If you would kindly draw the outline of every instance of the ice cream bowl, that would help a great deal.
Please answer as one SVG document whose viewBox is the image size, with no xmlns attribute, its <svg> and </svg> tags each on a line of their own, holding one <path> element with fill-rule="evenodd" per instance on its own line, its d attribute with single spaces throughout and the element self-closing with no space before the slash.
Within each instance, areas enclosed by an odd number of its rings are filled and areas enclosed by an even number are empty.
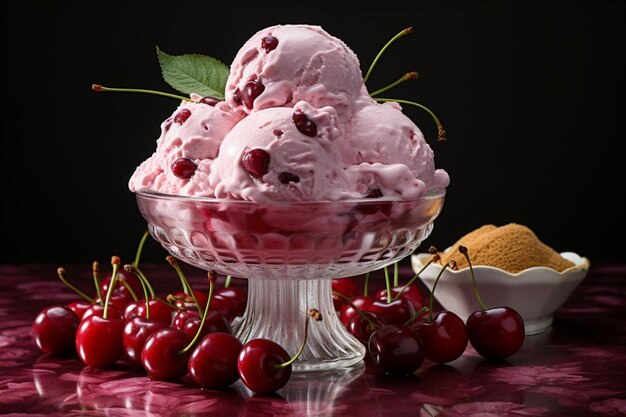
<svg viewBox="0 0 626 417">
<path fill-rule="evenodd" d="M 177 196 L 145 191 L 136 191 L 137 204 L 152 236 L 171 254 L 182 261 L 199 268 L 248 279 L 248 301 L 246 310 L 235 328 L 235 335 L 243 340 L 261 337 L 276 341 L 293 355 L 303 340 L 305 313 L 311 307 L 321 311 L 323 320 L 310 325 L 305 350 L 294 364 L 294 371 L 318 371 L 351 366 L 361 361 L 365 354 L 365 347 L 349 334 L 338 320 L 332 303 L 331 278 L 354 276 L 387 266 L 411 254 L 432 231 L 433 225 L 443 206 L 445 194 L 444 190 L 434 190 L 419 199 L 405 200 L 386 198 L 312 202 L 294 202 L 263 204 L 253 202 Z"/>
<path fill-rule="evenodd" d="M 590 265 L 589 260 L 573 252 L 564 252 L 560 254 L 575 264 L 562 272 L 546 267 L 533 267 L 514 274 L 499 268 L 475 264 L 474 269 L 477 284 L 481 297 L 488 307 L 508 306 L 518 311 L 524 320 L 526 335 L 540 334 L 552 325 L 554 314 L 565 302 L 587 275 Z M 465 321 L 469 315 L 480 308 L 474 294 L 470 268 L 452 270 L 448 268 L 443 273 L 436 287 L 434 296 L 442 307 L 457 314 Z M 420 275 L 421 280 L 431 291 L 436 278 L 442 268 L 438 263 L 431 263 Z M 429 253 L 411 255 L 412 267 L 416 273 L 433 257 Z"/>
</svg>

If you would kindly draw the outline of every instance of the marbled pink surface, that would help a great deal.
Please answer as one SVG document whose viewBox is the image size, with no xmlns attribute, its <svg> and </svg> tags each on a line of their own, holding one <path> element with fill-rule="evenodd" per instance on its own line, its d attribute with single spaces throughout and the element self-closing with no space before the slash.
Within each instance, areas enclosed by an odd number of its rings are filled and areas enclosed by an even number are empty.
<svg viewBox="0 0 626 417">
<path fill-rule="evenodd" d="M 521 351 L 504 363 L 484 362 L 470 347 L 461 358 L 445 366 L 425 365 L 409 377 L 391 377 L 378 374 L 367 361 L 364 366 L 347 370 L 317 374 L 295 374 L 287 385 L 273 397 L 253 396 L 240 382 L 223 391 L 201 390 L 188 381 L 169 383 L 150 381 L 142 371 L 121 362 L 113 369 L 101 370 L 86 367 L 76 358 L 58 359 L 41 355 L 31 340 L 31 323 L 38 311 L 49 304 L 70 302 L 76 298 L 56 278 L 56 265 L 0 265 L 0 414 L 27 416 L 52 415 L 75 416 L 170 416 L 394 416 L 447 417 L 626 416 L 626 265 L 594 266 L 588 277 L 556 315 L 553 328 L 539 335 L 528 337 Z M 158 290 L 177 290 L 177 278 L 168 265 L 144 266 Z M 68 280 L 83 282 L 82 288 L 90 289 L 91 265 L 66 265 Z M 202 272 L 190 270 L 194 282 L 204 284 Z M 245 281 L 235 280 L 235 285 L 245 285 Z"/>
</svg>

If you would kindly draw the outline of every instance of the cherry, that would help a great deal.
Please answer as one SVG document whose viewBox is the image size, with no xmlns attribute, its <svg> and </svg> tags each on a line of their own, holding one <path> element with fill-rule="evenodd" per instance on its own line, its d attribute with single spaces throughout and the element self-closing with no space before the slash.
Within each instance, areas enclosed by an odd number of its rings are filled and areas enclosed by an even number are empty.
<svg viewBox="0 0 626 417">
<path fill-rule="evenodd" d="M 204 96 L 206 97 L 202 97 L 198 102 L 199 103 L 208 105 L 212 107 L 213 107 L 220 102 L 217 98 L 210 96 Z"/>
<path fill-rule="evenodd" d="M 125 353 L 129 360 L 136 364 L 141 365 L 141 355 L 144 346 L 148 338 L 156 331 L 167 327 L 167 324 L 141 316 L 135 316 L 127 320 L 123 330 L 123 336 L 122 340 Z"/>
<path fill-rule="evenodd" d="M 151 334 L 146 341 L 141 354 L 141 362 L 150 379 L 161 380 L 173 380 L 185 375 L 187 371 L 187 363 L 189 356 L 189 352 L 183 352 L 183 349 L 192 341 L 192 337 L 180 330 L 173 328 L 166 327 L 158 330 Z"/>
<path fill-rule="evenodd" d="M 247 291 L 241 288 L 235 287 L 228 287 L 224 288 L 217 289 L 215 298 L 220 297 L 225 299 L 230 302 L 230 314 L 233 318 L 236 317 L 242 316 L 245 310 L 247 303 Z"/>
<path fill-rule="evenodd" d="M 178 178 L 186 180 L 191 178 L 194 174 L 198 166 L 190 159 L 181 157 L 175 160 L 172 164 L 171 169 L 173 174 Z"/>
<path fill-rule="evenodd" d="M 252 109 L 255 101 L 257 97 L 261 95 L 265 89 L 265 86 L 261 82 L 254 80 L 247 82 L 244 86 L 244 88 L 242 92 L 241 97 L 243 103 L 248 109 Z"/>
<path fill-rule="evenodd" d="M 237 365 L 238 374 L 244 384 L 252 391 L 258 394 L 270 394 L 282 388 L 288 381 L 292 372 L 292 365 L 302 352 L 306 343 L 308 332 L 309 316 L 318 321 L 322 319 L 318 310 L 314 309 L 310 309 L 307 314 L 303 341 L 298 351 L 291 359 L 288 354 L 280 345 L 273 341 L 266 339 L 254 339 L 246 343 L 242 348 L 239 354 Z"/>
<path fill-rule="evenodd" d="M 188 370 L 191 377 L 196 383 L 202 387 L 212 389 L 225 387 L 233 383 L 239 379 L 239 375 L 237 369 L 238 357 L 242 348 L 241 342 L 231 334 L 218 332 L 214 332 L 206 335 L 192 353 L 188 363 Z"/>
<path fill-rule="evenodd" d="M 370 305 L 373 303 L 374 299 L 369 296 L 358 296 L 350 300 L 352 304 L 362 311 L 367 311 Z M 348 305 L 344 305 L 341 309 L 340 314 L 340 320 L 345 326 L 354 315 L 358 314 L 356 309 L 352 306 Z"/>
<path fill-rule="evenodd" d="M 469 341 L 477 352 L 482 356 L 488 359 L 505 359 L 519 351 L 523 344 L 525 337 L 525 329 L 523 320 L 517 311 L 507 306 L 488 309 L 479 294 L 473 269 L 466 246 L 459 246 L 459 252 L 464 255 L 469 265 L 474 288 L 474 293 L 482 309 L 474 312 L 468 318 L 466 324 Z"/>
<path fill-rule="evenodd" d="M 309 119 L 303 111 L 298 109 L 293 112 L 292 119 L 297 129 L 303 134 L 310 137 L 315 137 L 317 134 L 317 127 L 315 123 Z"/>
<path fill-rule="evenodd" d="M 183 309 L 178 311 L 175 315 L 172 323 L 172 327 L 179 330 L 183 330 L 186 323 L 190 318 L 195 317 L 199 318 L 201 316 L 196 309 Z"/>
<path fill-rule="evenodd" d="M 270 156 L 265 150 L 256 148 L 246 151 L 243 155 L 241 161 L 243 168 L 247 174 L 254 178 L 259 178 L 266 174 L 268 171 L 270 160 Z"/>
<path fill-rule="evenodd" d="M 123 298 L 129 301 L 138 299 L 137 294 L 141 294 L 142 288 L 138 278 L 130 274 L 119 271 L 117 280 L 119 281 L 115 286 L 112 295 Z M 106 294 L 108 290 L 111 280 L 111 274 L 100 281 L 100 290 L 102 294 Z"/>
<path fill-rule="evenodd" d="M 109 302 L 116 283 L 119 268 L 121 261 L 119 257 L 113 255 L 111 262 L 113 269 L 111 284 L 108 289 L 105 300 L 105 305 L 101 317 L 95 314 L 89 316 L 81 321 L 76 333 L 76 349 L 82 361 L 87 365 L 95 367 L 106 367 L 114 364 L 123 355 L 123 346 L 122 341 L 124 322 L 119 318 L 110 318 L 109 313 L 111 306 Z"/>
<path fill-rule="evenodd" d="M 173 317 L 174 311 L 170 305 L 159 299 L 149 299 L 150 318 L 154 321 L 161 322 L 170 325 Z M 127 322 L 134 317 L 146 315 L 146 309 L 145 300 L 139 300 L 129 303 L 127 306 L 124 313 L 124 318 Z"/>
<path fill-rule="evenodd" d="M 115 313 L 124 312 L 129 303 L 133 300 L 125 296 L 119 295 L 110 296 L 109 305 L 115 308 Z M 103 305 L 104 301 L 97 297 L 96 301 L 98 304 L 93 305 Z"/>
<path fill-rule="evenodd" d="M 384 372 L 392 374 L 408 374 L 413 372 L 421 366 L 424 360 L 424 347 L 421 338 L 417 332 L 409 326 L 402 324 L 388 324 L 377 329 L 371 336 L 369 342 L 369 352 L 374 363 L 378 368 Z"/>
<path fill-rule="evenodd" d="M 392 299 L 399 298 L 399 297 L 407 299 L 413 306 L 416 311 L 420 309 L 424 306 L 424 301 L 422 293 L 416 285 L 411 284 L 407 286 L 395 286 L 391 288 L 391 293 Z M 381 289 L 376 293 L 375 298 L 381 300 L 387 300 L 387 289 Z"/>
<path fill-rule="evenodd" d="M 393 324 L 401 324 L 406 322 L 412 318 L 415 313 L 415 310 L 413 306 L 407 299 L 401 297 L 390 302 L 382 300 L 374 300 L 370 305 L 365 308 L 365 311 L 370 311 L 375 313 L 385 320 L 386 323 Z"/>
<path fill-rule="evenodd" d="M 370 311 L 365 311 L 360 314 L 356 314 L 349 320 L 346 326 L 347 331 L 351 334 L 364 345 L 367 347 L 370 338 L 373 332 L 377 330 L 378 328 L 387 324 L 379 315 Z"/>
<path fill-rule="evenodd" d="M 192 337 L 199 332 L 200 334 L 199 338 L 201 338 L 208 334 L 215 332 L 232 333 L 229 320 L 223 315 L 221 311 L 211 309 L 211 310 L 206 313 L 206 318 L 203 326 L 201 317 L 191 317 L 186 320 L 184 325 L 181 330 Z"/>
<path fill-rule="evenodd" d="M 343 295 L 351 300 L 355 298 L 359 292 L 359 288 L 354 280 L 350 278 L 334 278 L 331 283 L 332 291 Z M 337 311 L 342 310 L 341 309 L 344 304 L 341 298 L 337 294 L 333 294 L 333 301 L 334 309 Z"/>
<path fill-rule="evenodd" d="M 104 317 L 103 316 L 105 308 L 99 304 L 94 304 L 85 311 L 81 319 L 84 320 L 92 316 Z M 108 317 L 112 319 L 122 319 L 123 317 L 119 310 L 113 306 L 114 305 L 109 304 L 108 313 Z"/>
<path fill-rule="evenodd" d="M 67 306 L 55 305 L 44 308 L 36 317 L 32 326 L 32 330 L 33 340 L 42 352 L 54 356 L 61 356 L 73 353 L 75 352 L 75 336 L 80 320 L 77 314 Z"/>
<path fill-rule="evenodd" d="M 187 109 L 184 108 L 179 111 L 174 117 L 174 122 L 182 125 L 191 115 L 191 111 Z"/>
<path fill-rule="evenodd" d="M 300 181 L 300 177 L 294 174 L 293 174 L 286 172 L 281 172 L 278 177 L 279 181 L 283 184 L 286 185 L 291 182 L 295 183 L 299 183 Z"/>
<path fill-rule="evenodd" d="M 93 306 L 93 304 L 89 302 L 85 301 L 75 301 L 68 304 L 68 307 L 81 319 L 86 311 Z"/>
<path fill-rule="evenodd" d="M 261 47 L 268 53 L 275 49 L 278 45 L 279 42 L 277 38 L 271 35 L 266 35 L 268 36 L 263 37 L 261 41 Z"/>
<path fill-rule="evenodd" d="M 431 321 L 425 320 L 414 323 L 413 327 L 420 335 L 424 344 L 426 359 L 439 364 L 450 362 L 460 357 L 464 352 L 468 343 L 468 338 L 465 324 L 461 318 L 453 312 L 447 311 L 441 311 L 434 316 Z"/>
<path fill-rule="evenodd" d="M 237 87 L 233 94 L 233 99 L 237 105 L 241 105 L 243 100 L 242 97 L 242 93 L 240 89 L 238 88 Z"/>
</svg>

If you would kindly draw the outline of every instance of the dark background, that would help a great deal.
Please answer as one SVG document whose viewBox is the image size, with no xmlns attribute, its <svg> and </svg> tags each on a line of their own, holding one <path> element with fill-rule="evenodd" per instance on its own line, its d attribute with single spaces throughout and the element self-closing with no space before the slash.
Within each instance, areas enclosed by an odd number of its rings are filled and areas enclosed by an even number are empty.
<svg viewBox="0 0 626 417">
<path fill-rule="evenodd" d="M 109 86 L 147 88 L 173 92 L 161 78 L 154 45 L 171 54 L 196 53 L 209 54 L 229 64 L 240 46 L 260 28 L 279 23 L 316 23 L 344 41 L 359 55 L 364 73 L 381 46 L 402 28 L 413 25 L 415 32 L 391 47 L 368 82 L 371 91 L 392 81 L 407 71 L 418 70 L 421 78 L 388 94 L 418 101 L 432 108 L 444 123 L 450 140 L 444 144 L 436 143 L 434 125 L 426 114 L 411 108 L 405 110 L 422 129 L 435 152 L 437 165 L 449 171 L 452 180 L 444 210 L 426 244 L 445 248 L 464 233 L 483 224 L 517 222 L 531 226 L 543 241 L 560 251 L 571 250 L 598 262 L 624 262 L 624 135 L 620 125 L 624 117 L 624 30 L 625 1 L 540 2 L 503 2 L 494 0 L 458 2 L 380 2 L 375 9 L 335 0 L 332 7 L 316 2 L 262 2 L 229 10 L 216 8 L 216 2 L 178 2 L 166 8 L 152 4 L 51 4 L 47 2 L 2 2 L 2 65 L 4 69 L 1 158 L 3 262 L 87 262 L 106 259 L 115 253 L 129 260 L 146 225 L 126 184 L 135 167 L 153 152 L 161 123 L 179 104 L 176 100 L 146 95 L 92 93 L 89 86 L 94 82 Z M 147 247 L 146 260 L 161 260 L 165 253 L 153 243 Z"/>
</svg>

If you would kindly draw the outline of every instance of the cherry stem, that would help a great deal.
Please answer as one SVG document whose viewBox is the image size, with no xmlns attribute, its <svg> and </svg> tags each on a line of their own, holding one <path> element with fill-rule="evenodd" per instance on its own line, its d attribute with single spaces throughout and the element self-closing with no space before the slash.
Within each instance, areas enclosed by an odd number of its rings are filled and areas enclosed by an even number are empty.
<svg viewBox="0 0 626 417">
<path fill-rule="evenodd" d="M 121 92 L 142 93 L 162 96 L 181 100 L 186 101 L 192 101 L 191 99 L 181 96 L 173 94 L 152 90 L 145 89 L 125 88 L 111 88 L 96 84 L 92 84 L 91 89 L 96 92 Z"/>
<path fill-rule="evenodd" d="M 65 272 L 66 272 L 64 268 L 60 266 L 57 270 L 57 272 L 58 276 L 63 283 L 77 294 L 82 297 L 87 301 L 92 304 L 95 304 L 96 302 L 93 298 L 89 296 L 67 281 L 64 276 Z"/>
<path fill-rule="evenodd" d="M 389 90 L 409 80 L 417 79 L 418 77 L 418 73 L 416 72 L 408 72 L 401 77 L 397 80 L 390 84 L 380 89 L 375 91 L 372 93 L 370 93 L 370 96 L 373 97 L 379 94 Z"/>
<path fill-rule="evenodd" d="M 192 289 L 180 266 L 174 257 L 169 254 L 166 259 L 174 268 L 177 272 L 183 286 L 183 291 L 188 295 L 190 295 L 196 305 L 198 311 L 202 316 L 204 313 L 203 308 L 199 305 L 196 299 Z"/>
<path fill-rule="evenodd" d="M 125 264 L 123 269 L 127 272 L 132 273 L 137 277 L 141 284 L 145 299 L 145 303 L 146 311 L 145 318 L 148 319 L 150 318 L 149 309 L 149 302 L 150 298 L 148 293 L 148 289 L 146 284 L 142 278 L 136 273 L 135 267 L 131 264 L 127 264 L 126 266 Z"/>
<path fill-rule="evenodd" d="M 227 275 L 225 280 L 224 287 L 225 288 L 229 288 L 229 287 L 231 283 L 232 277 L 231 275 Z"/>
<path fill-rule="evenodd" d="M 399 290 L 395 296 L 394 295 L 393 301 L 397 300 L 406 289 L 420 276 L 420 274 L 434 261 L 431 259 L 419 270 L 405 285 L 401 287 L 400 292 Z"/>
<path fill-rule="evenodd" d="M 121 259 L 114 255 L 111 259 L 111 263 L 113 270 L 111 278 L 107 292 L 105 300 L 103 315 L 103 319 L 108 319 L 108 312 L 109 302 L 118 278 L 118 273 L 119 267 L 121 263 Z"/>
<path fill-rule="evenodd" d="M 364 283 L 364 287 L 363 294 L 364 296 L 368 296 L 369 290 L 369 286 L 370 272 L 367 272 L 365 276 Z"/>
<path fill-rule="evenodd" d="M 133 300 L 134 301 L 138 301 L 138 297 L 130 285 L 124 279 L 120 279 L 119 281 L 126 289 L 130 294 Z"/>
<path fill-rule="evenodd" d="M 364 79 L 364 84 L 366 84 L 374 68 L 386 50 L 398 39 L 413 32 L 412 26 L 404 29 L 389 40 L 378 53 L 369 68 Z"/>
<path fill-rule="evenodd" d="M 441 123 L 435 114 L 429 109 L 425 106 L 421 104 L 411 101 L 401 99 L 381 98 L 375 97 L 374 100 L 381 102 L 394 102 L 411 105 L 419 108 L 425 111 L 429 114 L 436 124 L 438 131 L 438 141 L 443 142 L 447 140 L 446 136 L 446 132 Z"/>
<path fill-rule="evenodd" d="M 385 279 L 387 294 L 387 303 L 391 303 L 392 302 L 391 289 L 391 284 L 387 267 L 384 267 L 384 271 Z"/>
<path fill-rule="evenodd" d="M 341 298 L 342 302 L 343 302 L 351 307 L 365 320 L 371 325 L 375 328 L 379 327 L 378 325 L 369 318 L 346 296 L 336 291 L 333 291 L 333 295 L 336 295 Z"/>
<path fill-rule="evenodd" d="M 100 284 L 99 263 L 98 261 L 94 261 L 92 264 L 92 271 L 94 282 L 96 289 L 96 293 L 97 297 L 100 301 L 100 303 L 101 307 L 103 302 L 102 295 Z"/>
<path fill-rule="evenodd" d="M 209 283 L 209 292 L 207 305 L 202 315 L 201 321 L 197 331 L 194 337 L 190 343 L 183 349 L 178 354 L 183 354 L 189 351 L 195 344 L 198 341 L 207 317 L 213 295 L 214 290 L 214 286 L 216 275 L 214 271 L 208 271 Z"/>
<path fill-rule="evenodd" d="M 472 264 L 468 253 L 468 249 L 464 246 L 459 246 L 459 251 L 463 254 L 467 261 L 469 266 L 473 284 L 474 293 L 477 300 L 482 310 L 488 310 L 486 305 L 479 294 L 476 281 Z"/>
<path fill-rule="evenodd" d="M 432 322 L 433 318 L 433 309 L 434 293 L 437 285 L 444 271 L 448 268 L 449 264 L 446 264 L 440 271 L 437 276 L 432 288 L 430 296 L 429 305 L 429 312 L 428 323 Z"/>
<path fill-rule="evenodd" d="M 144 245 L 149 235 L 149 231 L 145 231 L 138 245 L 135 258 L 133 263 L 131 264 L 134 266 L 138 268 Z"/>
<path fill-rule="evenodd" d="M 394 268 L 393 283 L 394 287 L 397 287 L 399 284 L 399 266 L 397 261 L 395 264 L 394 262 Z"/>
<path fill-rule="evenodd" d="M 277 369 L 287 367 L 293 364 L 297 359 L 303 351 L 307 341 L 309 324 L 309 317 L 313 318 L 317 321 L 321 321 L 322 317 L 318 309 L 310 308 L 307 313 L 305 320 L 305 323 L 303 340 L 298 350 L 294 356 L 289 360 L 281 364 L 273 364 L 273 368 Z"/>
<path fill-rule="evenodd" d="M 424 313 L 424 312 L 429 310 L 429 308 L 425 306 L 423 306 L 414 313 L 414 314 L 403 324 L 408 325 Z"/>
<path fill-rule="evenodd" d="M 124 266 L 124 270 L 130 273 L 132 273 L 141 281 L 145 284 L 148 290 L 150 295 L 150 299 L 154 299 L 156 298 L 154 290 L 149 281 L 145 275 L 138 267 L 133 265 L 134 264 L 128 264 Z"/>
</svg>

